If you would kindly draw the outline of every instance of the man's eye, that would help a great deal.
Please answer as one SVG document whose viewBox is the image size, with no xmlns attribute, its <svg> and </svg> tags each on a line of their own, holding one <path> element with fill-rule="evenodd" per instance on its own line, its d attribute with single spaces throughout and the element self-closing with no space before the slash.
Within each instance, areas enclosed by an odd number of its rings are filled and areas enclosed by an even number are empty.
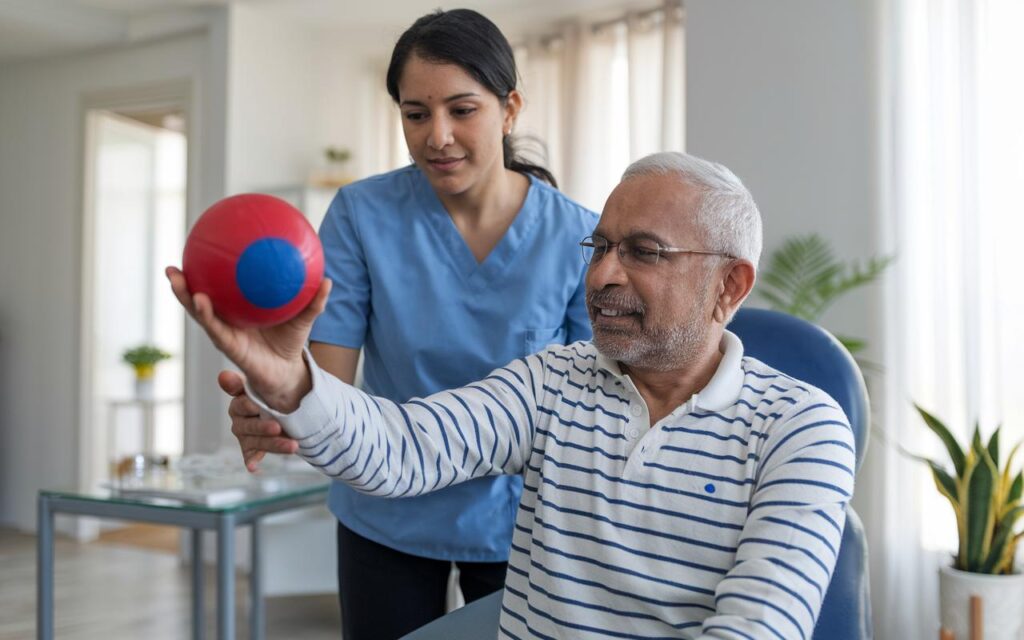
<svg viewBox="0 0 1024 640">
<path fill-rule="evenodd" d="M 631 253 L 634 258 L 640 261 L 647 262 L 656 262 L 660 253 L 658 248 L 654 246 L 634 245 L 631 249 Z"/>
</svg>

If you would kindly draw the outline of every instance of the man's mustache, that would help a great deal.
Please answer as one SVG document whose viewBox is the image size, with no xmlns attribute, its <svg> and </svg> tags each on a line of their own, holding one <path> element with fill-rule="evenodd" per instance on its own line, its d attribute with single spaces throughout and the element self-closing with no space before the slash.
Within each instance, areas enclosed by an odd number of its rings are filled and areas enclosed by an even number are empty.
<svg viewBox="0 0 1024 640">
<path fill-rule="evenodd" d="M 646 306 L 640 299 L 621 292 L 605 289 L 600 290 L 589 291 L 586 296 L 588 308 L 596 306 L 613 309 L 624 312 L 631 313 L 645 314 L 646 310 Z"/>
</svg>

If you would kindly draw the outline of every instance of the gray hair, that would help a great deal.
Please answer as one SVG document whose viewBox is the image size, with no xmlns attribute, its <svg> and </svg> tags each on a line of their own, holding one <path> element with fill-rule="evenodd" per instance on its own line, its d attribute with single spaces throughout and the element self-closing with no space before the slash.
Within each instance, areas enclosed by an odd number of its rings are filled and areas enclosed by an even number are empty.
<svg viewBox="0 0 1024 640">
<path fill-rule="evenodd" d="M 762 248 L 762 225 L 760 213 L 751 194 L 736 175 L 725 166 L 680 152 L 659 152 L 644 157 L 631 164 L 622 175 L 621 182 L 640 176 L 677 174 L 681 180 L 700 190 L 700 201 L 696 215 L 696 222 L 706 249 L 723 252 L 751 261 L 756 271 Z"/>
</svg>

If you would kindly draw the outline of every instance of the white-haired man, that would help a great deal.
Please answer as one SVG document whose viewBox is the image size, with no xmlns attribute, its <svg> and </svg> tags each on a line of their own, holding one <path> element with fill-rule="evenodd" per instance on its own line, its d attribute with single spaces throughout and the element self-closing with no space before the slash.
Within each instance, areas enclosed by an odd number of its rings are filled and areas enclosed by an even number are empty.
<svg viewBox="0 0 1024 640">
<path fill-rule="evenodd" d="M 853 437 L 844 414 L 826 394 L 748 357 L 725 325 L 752 289 L 761 246 L 760 215 L 746 187 L 726 168 L 681 153 L 660 153 L 633 163 L 609 198 L 595 233 L 583 241 L 593 342 L 553 347 L 497 370 L 478 383 L 400 405 L 365 395 L 322 371 L 302 349 L 310 324 L 325 302 L 328 284 L 307 311 L 271 344 L 262 334 L 237 331 L 216 320 L 206 299 L 189 300 L 179 273 L 171 274 L 175 291 L 219 346 L 247 374 L 251 392 L 298 443 L 298 453 L 323 472 L 372 494 L 395 497 L 419 494 L 485 474 L 523 474 L 525 487 L 518 510 L 500 621 L 501 638 L 599 637 L 806 638 L 811 635 L 834 565 L 853 484 Z M 249 451 L 288 450 L 273 423 L 258 419 L 258 406 L 243 393 L 232 402 L 233 430 Z"/>
</svg>

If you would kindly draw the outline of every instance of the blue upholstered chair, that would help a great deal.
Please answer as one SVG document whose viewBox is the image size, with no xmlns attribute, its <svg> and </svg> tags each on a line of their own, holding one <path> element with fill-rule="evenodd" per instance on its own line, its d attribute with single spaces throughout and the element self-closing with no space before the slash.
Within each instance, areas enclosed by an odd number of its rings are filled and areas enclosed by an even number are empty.
<svg viewBox="0 0 1024 640">
<path fill-rule="evenodd" d="M 744 345 L 745 353 L 793 377 L 807 382 L 821 389 L 834 398 L 846 414 L 854 431 L 857 468 L 861 465 L 867 445 L 870 419 L 867 393 L 859 368 L 845 348 L 829 333 L 816 325 L 783 313 L 760 309 L 740 309 L 728 329 L 739 336 Z M 835 572 L 825 597 L 813 638 L 817 640 L 859 640 L 872 638 L 871 613 L 868 586 L 868 564 L 866 540 L 862 523 L 852 508 L 847 508 L 847 519 Z"/>
<path fill-rule="evenodd" d="M 821 388 L 836 400 L 848 416 L 855 434 L 857 467 L 861 464 L 868 440 L 869 412 L 866 390 L 859 368 L 844 347 L 827 331 L 810 323 L 782 313 L 759 309 L 741 309 L 728 328 L 742 339 L 746 353 L 787 374 Z M 863 527 L 855 512 L 848 507 L 846 524 L 835 572 L 825 597 L 813 640 L 863 640 L 872 638 L 870 601 L 868 596 L 867 551 Z M 476 640 L 496 637 L 501 596 L 500 591 L 468 605 L 406 636 L 404 640 Z"/>
</svg>

